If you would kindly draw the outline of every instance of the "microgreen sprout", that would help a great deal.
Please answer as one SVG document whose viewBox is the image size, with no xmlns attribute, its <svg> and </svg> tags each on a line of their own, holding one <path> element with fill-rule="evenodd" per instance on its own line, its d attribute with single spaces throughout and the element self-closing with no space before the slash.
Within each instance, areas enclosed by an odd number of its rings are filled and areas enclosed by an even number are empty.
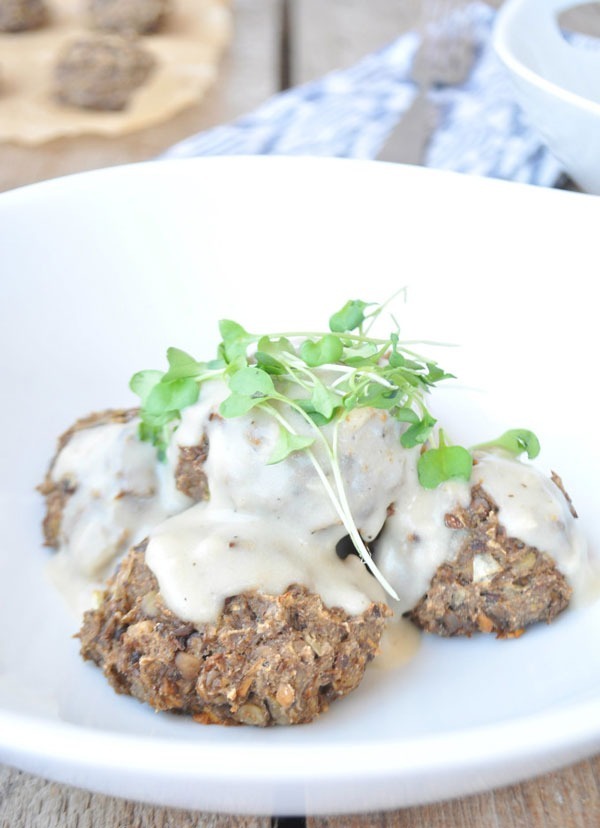
<svg viewBox="0 0 600 828">
<path fill-rule="evenodd" d="M 399 440 L 404 448 L 422 447 L 418 465 L 419 481 L 424 488 L 434 488 L 447 479 L 469 480 L 473 457 L 464 447 L 447 445 L 443 431 L 439 431 L 437 448 L 430 445 L 436 420 L 425 404 L 428 391 L 439 382 L 450 377 L 436 362 L 422 357 L 401 342 L 398 323 L 387 338 L 375 338 L 369 334 L 385 306 L 352 299 L 329 318 L 329 330 L 317 332 L 287 332 L 255 336 L 234 320 L 222 320 L 219 324 L 221 339 L 215 360 L 200 363 L 183 350 L 168 348 L 168 371 L 143 370 L 132 377 L 130 387 L 140 398 L 140 438 L 154 443 L 162 460 L 183 409 L 197 402 L 202 384 L 217 377 L 228 385 L 229 394 L 219 407 L 221 417 L 236 418 L 258 408 L 278 422 L 278 438 L 268 462 L 272 464 L 281 462 L 294 452 L 305 452 L 314 467 L 336 511 L 364 563 L 393 597 L 397 595 L 375 566 L 353 518 L 341 474 L 337 443 L 338 425 L 355 408 L 369 407 L 386 411 L 388 416 L 403 424 Z M 506 434 L 493 444 L 510 451 L 535 451 L 535 436 L 520 429 Z M 300 434 L 297 428 L 298 416 L 306 423 Z"/>
<path fill-rule="evenodd" d="M 540 444 L 536 435 L 531 431 L 524 429 L 512 429 L 507 431 L 499 437 L 494 440 L 472 446 L 472 451 L 500 449 L 516 458 L 525 452 L 529 459 L 533 459 L 539 455 L 540 451 Z"/>
<path fill-rule="evenodd" d="M 458 480 L 469 481 L 473 464 L 473 458 L 470 452 L 461 446 L 455 445 L 447 445 L 444 431 L 440 428 L 438 438 L 438 447 L 429 449 L 420 456 L 417 469 L 420 485 L 427 489 L 434 489 L 443 482 L 449 480 Z"/>
</svg>

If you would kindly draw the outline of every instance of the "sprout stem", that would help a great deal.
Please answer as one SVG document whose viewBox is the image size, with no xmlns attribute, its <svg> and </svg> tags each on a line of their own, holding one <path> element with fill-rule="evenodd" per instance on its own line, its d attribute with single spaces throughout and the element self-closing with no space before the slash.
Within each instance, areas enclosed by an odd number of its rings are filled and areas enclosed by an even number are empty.
<svg viewBox="0 0 600 828">
<path fill-rule="evenodd" d="M 360 558 L 383 588 L 393 598 L 398 601 L 398 596 L 396 592 L 376 566 L 368 549 L 361 536 L 353 517 L 351 508 L 348 502 L 341 473 L 337 449 L 337 438 L 339 421 L 337 421 L 334 428 L 332 444 L 327 441 L 320 429 L 316 427 L 308 415 L 301 408 L 293 409 L 303 416 L 321 439 L 326 448 L 329 459 L 337 493 L 333 488 L 323 468 L 310 448 L 304 449 L 311 461 L 335 510 L 347 531 Z M 293 435 L 297 436 L 298 432 L 280 412 L 273 406 L 267 403 L 258 407 L 265 410 Z"/>
</svg>

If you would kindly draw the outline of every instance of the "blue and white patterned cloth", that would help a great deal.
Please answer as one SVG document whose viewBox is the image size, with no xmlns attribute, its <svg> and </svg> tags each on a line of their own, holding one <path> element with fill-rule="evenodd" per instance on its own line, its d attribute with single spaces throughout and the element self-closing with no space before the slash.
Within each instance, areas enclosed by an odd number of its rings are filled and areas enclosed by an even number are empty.
<svg viewBox="0 0 600 828">
<path fill-rule="evenodd" d="M 414 32 L 408 32 L 381 50 L 366 57 L 349 69 L 335 71 L 318 80 L 276 95 L 253 112 L 228 125 L 220 126 L 186 139 L 169 149 L 161 158 L 172 158 L 204 155 L 263 154 L 330 156 L 353 158 L 375 158 L 393 129 L 413 103 L 419 89 L 411 77 L 412 63 L 422 36 Z M 427 147 L 424 162 L 427 166 L 548 186 L 555 183 L 561 172 L 559 163 L 544 146 L 540 138 L 529 125 L 515 101 L 511 82 L 491 46 L 491 33 L 495 11 L 481 2 L 474 2 L 454 13 L 463 16 L 475 43 L 476 57 L 468 79 L 461 86 L 433 87 L 427 94 L 440 113 L 439 123 Z"/>
</svg>

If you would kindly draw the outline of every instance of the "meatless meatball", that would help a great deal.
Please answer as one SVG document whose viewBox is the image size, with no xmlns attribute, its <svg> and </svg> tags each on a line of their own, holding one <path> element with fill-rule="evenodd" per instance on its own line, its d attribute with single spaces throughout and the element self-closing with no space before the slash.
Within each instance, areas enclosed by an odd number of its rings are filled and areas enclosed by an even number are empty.
<svg viewBox="0 0 600 828">
<path fill-rule="evenodd" d="M 117 692 L 131 695 L 159 710 L 192 714 L 200 723 L 266 725 L 307 723 L 359 684 L 366 667 L 375 654 L 389 611 L 383 603 L 373 603 L 362 614 L 353 616 L 340 609 L 326 607 L 319 596 L 293 584 L 281 596 L 249 592 L 228 599 L 217 622 L 198 626 L 182 621 L 166 607 L 158 591 L 157 581 L 144 561 L 145 541 L 128 554 L 104 593 L 99 609 L 86 612 L 80 635 L 82 656 L 97 663 Z"/>
<path fill-rule="evenodd" d="M 44 0 L 0 0 L 0 31 L 7 32 L 17 32 L 30 30 L 38 28 L 42 26 L 47 22 L 48 16 L 48 10 Z"/>
<path fill-rule="evenodd" d="M 37 488 L 46 499 L 46 513 L 43 523 L 43 529 L 45 545 L 55 548 L 59 546 L 63 513 L 67 502 L 74 493 L 77 485 L 75 480 L 68 476 L 60 477 L 56 480 L 53 473 L 59 454 L 77 433 L 83 431 L 111 423 L 121 424 L 128 423 L 137 416 L 137 409 L 114 409 L 93 413 L 76 421 L 70 428 L 59 437 L 57 451 L 51 462 L 43 483 Z"/>
<path fill-rule="evenodd" d="M 170 0 L 88 0 L 88 12 L 92 27 L 100 30 L 117 32 L 121 33 L 146 34 L 157 31 L 162 25 L 170 10 Z"/>
<path fill-rule="evenodd" d="M 154 65 L 154 57 L 133 41 L 114 35 L 101 35 L 77 40 L 67 45 L 59 57 L 55 70 L 55 85 L 58 99 L 65 104 L 86 109 L 117 111 L 126 108 L 134 91 L 146 81 Z"/>
<path fill-rule="evenodd" d="M 376 564 L 400 597 L 395 610 L 408 616 L 422 629 L 445 636 L 492 632 L 504 637 L 520 635 L 529 624 L 552 621 L 569 603 L 572 595 L 584 596 L 588 574 L 592 573 L 588 544 L 577 523 L 576 513 L 557 475 L 548 476 L 538 468 L 505 452 L 476 451 L 470 480 L 448 480 L 433 489 L 425 489 L 415 482 L 399 490 L 375 547 Z"/>
<path fill-rule="evenodd" d="M 573 591 L 548 554 L 508 536 L 498 517 L 498 507 L 480 485 L 473 487 L 470 505 L 446 516 L 446 524 L 451 530 L 467 533 L 456 558 L 439 566 L 426 593 L 408 615 L 420 628 L 443 636 L 470 635 L 476 632 L 493 632 L 502 637 L 519 635 L 528 626 L 539 621 L 550 622 L 568 605 Z"/>
</svg>

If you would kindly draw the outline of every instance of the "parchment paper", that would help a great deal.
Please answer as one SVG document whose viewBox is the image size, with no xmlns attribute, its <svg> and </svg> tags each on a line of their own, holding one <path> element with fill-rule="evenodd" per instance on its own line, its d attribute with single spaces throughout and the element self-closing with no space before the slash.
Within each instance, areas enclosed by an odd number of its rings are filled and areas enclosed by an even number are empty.
<svg viewBox="0 0 600 828">
<path fill-rule="evenodd" d="M 54 98 L 52 75 L 57 56 L 65 43 L 76 37 L 90 32 L 83 11 L 83 0 L 56 0 L 50 3 L 51 19 L 48 26 L 39 30 L 15 34 L 0 33 L 0 140 L 29 145 L 41 144 L 59 137 L 86 134 L 115 136 L 138 130 L 167 120 L 181 110 L 199 101 L 216 78 L 220 56 L 231 38 L 232 18 L 229 0 L 174 0 L 173 11 L 163 29 L 158 33 L 142 37 L 140 43 L 156 57 L 156 66 L 149 80 L 133 94 L 128 108 L 121 112 L 98 112 L 68 107 L 57 102 Z"/>
</svg>

